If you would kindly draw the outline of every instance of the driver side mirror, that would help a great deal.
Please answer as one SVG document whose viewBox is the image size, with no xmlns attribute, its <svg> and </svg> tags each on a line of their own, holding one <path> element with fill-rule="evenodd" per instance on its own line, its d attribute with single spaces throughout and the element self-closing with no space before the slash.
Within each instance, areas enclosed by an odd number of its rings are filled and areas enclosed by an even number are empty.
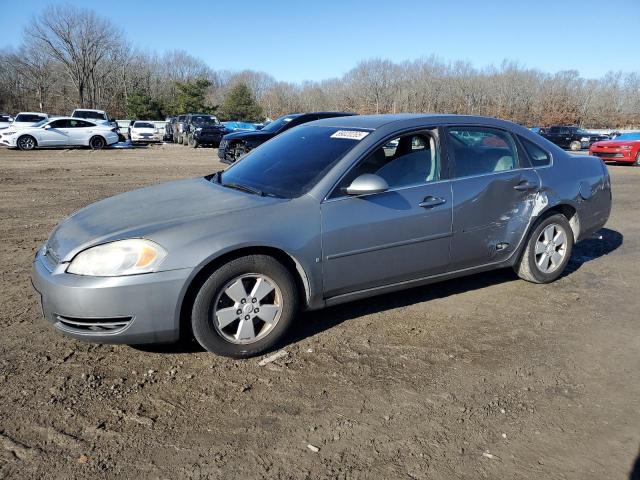
<svg viewBox="0 0 640 480">
<path fill-rule="evenodd" d="M 387 191 L 389 187 L 388 183 L 381 177 L 374 174 L 366 173 L 359 176 L 355 179 L 352 182 L 344 191 L 349 195 L 362 195 L 380 193 Z"/>
<path fill-rule="evenodd" d="M 48 125 L 44 125 L 43 128 L 43 129 L 47 130 L 51 128 L 52 128 L 50 124 L 46 124 Z"/>
</svg>

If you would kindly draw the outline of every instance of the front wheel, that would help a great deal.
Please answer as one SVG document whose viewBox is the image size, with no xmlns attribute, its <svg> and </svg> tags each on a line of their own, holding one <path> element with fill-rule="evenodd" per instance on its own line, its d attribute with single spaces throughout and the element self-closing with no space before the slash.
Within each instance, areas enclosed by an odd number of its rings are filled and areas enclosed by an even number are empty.
<svg viewBox="0 0 640 480">
<path fill-rule="evenodd" d="M 272 257 L 263 255 L 251 255 L 233 260 L 214 271 L 204 283 L 197 294 L 192 308 L 191 321 L 194 336 L 201 346 L 210 352 L 236 358 L 247 358 L 261 353 L 277 344 L 285 334 L 294 319 L 297 310 L 298 300 L 295 282 L 289 270 Z"/>
<path fill-rule="evenodd" d="M 563 272 L 570 258 L 574 242 L 573 232 L 567 218 L 561 214 L 555 214 L 545 218 L 537 224 L 529 236 L 525 250 L 520 260 L 514 267 L 520 278 L 535 283 L 549 283 L 557 279 Z"/>
<path fill-rule="evenodd" d="M 570 144 L 570 150 L 573 151 L 577 151 L 581 150 L 582 146 L 581 142 L 577 141 L 572 141 Z"/>
<path fill-rule="evenodd" d="M 199 142 L 197 140 L 193 139 L 191 139 L 190 146 L 195 149 L 196 148 L 198 148 L 199 144 Z"/>
<path fill-rule="evenodd" d="M 106 144 L 106 142 L 104 138 L 100 136 L 95 136 L 90 139 L 89 146 L 94 150 L 99 150 L 104 148 Z"/>
<path fill-rule="evenodd" d="M 19 137 L 17 141 L 17 145 L 19 149 L 25 151 L 29 150 L 33 150 L 36 146 L 36 142 L 35 138 L 29 135 L 24 135 L 20 137 Z"/>
<path fill-rule="evenodd" d="M 634 163 L 632 164 L 635 166 L 640 166 L 640 151 L 639 151 L 636 157 L 636 159 Z"/>
</svg>

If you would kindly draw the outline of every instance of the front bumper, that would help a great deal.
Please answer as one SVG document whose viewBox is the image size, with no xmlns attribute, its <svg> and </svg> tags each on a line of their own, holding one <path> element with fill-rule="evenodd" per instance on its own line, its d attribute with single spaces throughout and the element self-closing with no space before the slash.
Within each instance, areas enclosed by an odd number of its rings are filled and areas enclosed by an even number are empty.
<svg viewBox="0 0 640 480">
<path fill-rule="evenodd" d="M 191 268 L 146 274 L 117 277 L 92 277 L 69 274 L 65 272 L 67 264 L 53 265 L 38 252 L 32 267 L 32 282 L 35 289 L 40 295 L 44 318 L 58 330 L 66 335 L 89 342 L 134 344 L 171 342 L 179 339 L 179 303 L 183 289 L 191 272 Z"/>
<path fill-rule="evenodd" d="M 194 140 L 201 144 L 218 144 L 222 141 L 223 134 L 219 132 L 213 132 L 197 131 L 193 133 Z"/>
<path fill-rule="evenodd" d="M 162 141 L 161 135 L 145 136 L 135 135 L 131 135 L 131 140 L 132 142 L 145 143 L 158 142 Z"/>
<path fill-rule="evenodd" d="M 591 147 L 589 151 L 589 155 L 600 157 L 603 161 L 620 162 L 629 162 L 633 163 L 636 159 L 637 153 L 632 150 L 628 149 L 609 148 L 605 148 Z"/>
</svg>

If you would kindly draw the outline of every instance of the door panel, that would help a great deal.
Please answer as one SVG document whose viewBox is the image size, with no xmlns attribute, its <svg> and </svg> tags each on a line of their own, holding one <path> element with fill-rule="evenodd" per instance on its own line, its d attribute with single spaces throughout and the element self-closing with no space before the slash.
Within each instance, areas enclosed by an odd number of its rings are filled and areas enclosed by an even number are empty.
<svg viewBox="0 0 640 480">
<path fill-rule="evenodd" d="M 453 211 L 453 234 L 451 250 L 451 269 L 456 270 L 505 260 L 514 252 L 530 221 L 540 180 L 534 170 L 514 170 L 500 173 L 454 180 L 452 185 L 454 206 Z M 532 189 L 526 189 L 527 185 L 531 185 Z"/>
<path fill-rule="evenodd" d="M 65 129 L 50 128 L 48 129 L 41 129 L 37 136 L 39 146 L 57 146 L 66 144 L 68 140 L 68 136 Z"/>
<path fill-rule="evenodd" d="M 345 293 L 445 272 L 448 266 L 452 227 L 451 222 L 452 210 L 451 181 L 442 181 L 360 197 L 348 197 L 327 201 L 321 205 L 322 223 L 322 253 L 325 298 Z M 439 198 L 445 202 L 433 201 Z"/>
</svg>

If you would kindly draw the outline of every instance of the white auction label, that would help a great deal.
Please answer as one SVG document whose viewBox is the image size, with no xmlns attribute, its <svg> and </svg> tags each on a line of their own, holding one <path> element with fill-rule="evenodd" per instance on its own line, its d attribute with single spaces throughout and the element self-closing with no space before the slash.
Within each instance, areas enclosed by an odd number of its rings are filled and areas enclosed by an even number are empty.
<svg viewBox="0 0 640 480">
<path fill-rule="evenodd" d="M 367 136 L 369 132 L 349 130 L 340 130 L 332 134 L 330 138 L 340 138 L 356 140 L 360 140 Z"/>
</svg>

